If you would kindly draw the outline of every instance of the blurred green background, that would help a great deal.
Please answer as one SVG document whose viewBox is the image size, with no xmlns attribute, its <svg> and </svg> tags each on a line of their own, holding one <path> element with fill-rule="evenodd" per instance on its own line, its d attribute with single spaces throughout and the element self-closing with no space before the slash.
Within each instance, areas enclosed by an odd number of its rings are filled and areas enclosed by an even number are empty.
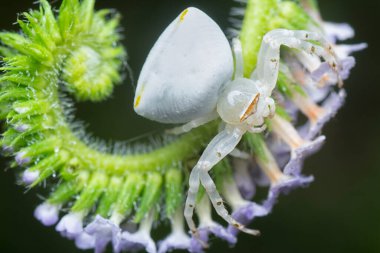
<svg viewBox="0 0 380 253">
<path fill-rule="evenodd" d="M 324 130 L 328 141 L 320 152 L 307 160 L 304 168 L 305 174 L 315 174 L 316 180 L 309 188 L 293 192 L 288 196 L 281 197 L 280 201 L 271 215 L 255 222 L 254 227 L 262 230 L 262 237 L 254 238 L 247 235 L 240 235 L 238 245 L 230 250 L 224 242 L 214 239 L 212 248 L 207 252 L 255 252 L 259 253 L 290 252 L 294 253 L 309 252 L 380 252 L 380 71 L 380 21 L 380 0 L 319 0 L 324 18 L 330 21 L 350 23 L 358 33 L 353 42 L 368 42 L 369 46 L 367 50 L 356 55 L 358 65 L 345 85 L 349 95 L 345 106 L 338 115 Z M 6 171 L 6 161 L 3 160 L 0 175 L 0 253 L 54 253 L 72 253 L 79 252 L 71 241 L 63 238 L 52 228 L 43 227 L 33 216 L 34 207 L 41 201 L 39 195 L 45 191 L 41 188 L 26 193 L 24 188 L 16 185 L 16 177 L 12 171 Z M 225 29 L 228 25 L 227 20 L 229 9 L 233 4 L 232 0 L 196 0 L 178 1 L 168 0 L 160 1 L 146 0 L 98 1 L 97 6 L 114 8 L 123 14 L 124 41 L 129 53 L 129 62 L 136 78 L 147 54 L 159 34 L 180 11 L 190 5 L 197 6 L 209 14 Z M 132 110 L 133 86 L 127 78 L 122 85 L 117 87 L 112 98 L 105 102 L 97 104 L 77 103 L 77 119 L 83 120 L 93 135 L 104 139 L 123 140 L 164 127 L 135 116 Z M 37 6 L 33 0 L 0 0 L 0 30 L 18 29 L 15 23 L 18 13 Z M 60 1 L 54 1 L 57 7 Z"/>
</svg>

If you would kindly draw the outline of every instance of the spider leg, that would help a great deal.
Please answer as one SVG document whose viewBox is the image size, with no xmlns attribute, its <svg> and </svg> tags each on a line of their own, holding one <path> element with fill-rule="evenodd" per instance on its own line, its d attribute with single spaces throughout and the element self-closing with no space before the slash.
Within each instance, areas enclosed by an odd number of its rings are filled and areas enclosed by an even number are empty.
<svg viewBox="0 0 380 253">
<path fill-rule="evenodd" d="M 193 120 L 181 126 L 166 130 L 166 133 L 175 135 L 179 135 L 188 132 L 193 129 L 212 121 L 217 118 L 219 117 L 219 116 L 216 111 L 213 111 L 213 112 L 199 118 Z"/>
<path fill-rule="evenodd" d="M 244 232 L 250 234 L 254 235 L 258 235 L 261 233 L 257 230 L 249 229 L 247 228 L 243 225 L 235 220 L 228 212 L 223 203 L 223 200 L 217 190 L 214 182 L 206 170 L 202 170 L 201 172 L 200 170 L 200 179 L 203 186 L 204 186 L 209 197 L 211 202 L 219 216 L 221 217 L 231 225 Z"/>
<path fill-rule="evenodd" d="M 261 126 L 254 126 L 247 130 L 251 133 L 261 133 L 267 129 L 267 127 L 265 124 Z"/>
<path fill-rule="evenodd" d="M 313 32 L 294 30 L 277 29 L 269 32 L 265 35 L 259 52 L 257 66 L 250 79 L 258 80 L 261 86 L 265 92 L 266 96 L 270 96 L 276 84 L 278 76 L 280 64 L 280 49 L 282 45 L 295 49 L 301 50 L 311 54 L 317 55 L 327 62 L 334 71 L 338 73 L 338 61 L 336 56 L 332 49 L 332 47 L 320 34 Z M 309 42 L 314 41 L 320 45 Z"/>
<path fill-rule="evenodd" d="M 190 229 L 193 233 L 197 232 L 195 224 L 192 218 L 200 182 L 204 188 L 205 187 L 207 193 L 217 213 L 230 224 L 245 232 L 252 234 L 258 234 L 258 231 L 250 230 L 246 228 L 231 217 L 228 213 L 223 204 L 223 200 L 217 191 L 214 183 L 208 173 L 209 170 L 233 150 L 241 140 L 242 136 L 246 131 L 239 128 L 227 125 L 225 129 L 215 136 L 213 140 L 209 144 L 203 153 L 198 162 L 191 172 L 189 182 L 189 188 L 184 215 Z"/>
<path fill-rule="evenodd" d="M 242 48 L 241 42 L 238 38 L 234 38 L 232 41 L 232 47 L 234 54 L 235 66 L 235 70 L 234 79 L 239 78 L 244 76 L 244 62 Z"/>
</svg>

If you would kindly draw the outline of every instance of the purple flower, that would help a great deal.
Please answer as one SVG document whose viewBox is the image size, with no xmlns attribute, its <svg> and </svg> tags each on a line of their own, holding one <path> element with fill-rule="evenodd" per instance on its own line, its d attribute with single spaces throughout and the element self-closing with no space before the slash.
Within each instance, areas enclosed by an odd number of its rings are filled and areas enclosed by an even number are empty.
<svg viewBox="0 0 380 253">
<path fill-rule="evenodd" d="M 199 221 L 199 226 L 197 230 L 197 234 L 192 235 L 189 251 L 194 253 L 203 252 L 204 248 L 208 247 L 208 241 L 211 234 L 217 237 L 226 241 L 230 244 L 235 244 L 237 239 L 234 235 L 230 233 L 227 229 L 223 227 L 212 219 L 212 214 L 211 205 L 209 200 L 207 196 L 204 196 L 199 203 L 196 210 Z M 228 182 L 232 184 L 224 184 L 224 192 L 228 193 L 225 198 L 229 201 L 233 199 L 234 195 L 241 199 L 241 197 L 236 185 L 233 180 Z M 239 203 L 244 200 L 235 200 Z M 232 200 L 231 205 L 236 205 Z"/>
<path fill-rule="evenodd" d="M 162 253 L 169 252 L 175 249 L 181 249 L 185 250 L 190 248 L 190 237 L 183 231 L 173 231 L 169 236 L 159 243 L 159 248 L 158 253 Z"/>
<path fill-rule="evenodd" d="M 100 253 L 104 251 L 108 243 L 112 241 L 114 235 L 121 231 L 121 230 L 118 225 L 115 224 L 109 220 L 104 218 L 99 215 L 97 215 L 93 221 L 85 227 L 84 231 L 89 235 L 93 237 L 94 243 L 95 253 Z"/>
<path fill-rule="evenodd" d="M 292 190 L 296 188 L 309 186 L 308 185 L 315 179 L 311 176 L 307 177 L 301 176 L 286 176 L 286 175 L 280 180 L 274 184 L 270 187 L 267 199 L 265 200 L 263 204 L 264 208 L 268 210 L 270 212 L 277 201 L 280 194 L 287 194 Z"/>
<path fill-rule="evenodd" d="M 15 157 L 15 159 L 18 165 L 21 166 L 22 166 L 30 162 L 31 161 L 30 157 L 23 157 L 27 154 L 24 152 L 19 152 Z"/>
<path fill-rule="evenodd" d="M 57 223 L 57 222 L 59 218 L 59 214 L 60 206 L 58 205 L 50 204 L 46 202 L 42 204 L 41 204 L 35 209 L 34 214 L 35 218 L 40 221 L 43 225 L 47 226 L 51 226 Z"/>
<path fill-rule="evenodd" d="M 76 246 L 80 249 L 84 250 L 91 249 L 95 247 L 95 237 L 92 235 L 87 234 L 89 233 L 83 232 L 76 236 L 75 241 Z"/>
<path fill-rule="evenodd" d="M 299 176 L 301 172 L 302 168 L 303 162 L 305 158 L 319 151 L 325 140 L 325 136 L 319 136 L 318 138 L 313 141 L 308 141 L 303 144 L 303 145 L 291 151 L 290 155 L 290 159 L 284 168 L 284 173 L 287 175 Z"/>
<path fill-rule="evenodd" d="M 315 122 L 311 122 L 307 123 L 309 129 L 308 129 L 306 135 L 305 133 L 304 138 L 309 140 L 314 138 L 321 131 L 325 124 L 333 118 L 341 107 L 343 106 L 345 100 L 346 94 L 345 90 L 340 90 L 339 93 L 333 93 L 323 102 L 322 107 L 323 112 L 318 118 Z"/>
<path fill-rule="evenodd" d="M 70 239 L 74 239 L 78 236 L 83 232 L 83 220 L 84 214 L 80 212 L 71 212 L 73 213 L 69 213 L 62 217 L 62 218 L 56 227 L 56 230 L 61 233 L 61 235 Z"/>
<path fill-rule="evenodd" d="M 234 160 L 233 158 L 234 176 L 234 181 L 235 181 L 240 192 L 245 199 L 251 199 L 254 195 L 256 191 L 256 188 L 250 175 L 249 168 L 250 164 L 250 160 L 245 159 L 245 160 L 237 158 L 235 158 Z"/>
<path fill-rule="evenodd" d="M 249 224 L 253 221 L 255 217 L 260 217 L 265 216 L 269 214 L 270 210 L 269 210 L 263 206 L 257 204 L 253 202 L 248 202 L 247 204 L 242 206 L 238 208 L 232 213 L 232 217 L 242 224 L 244 225 L 248 225 Z M 230 225 L 228 227 L 228 232 L 236 237 L 239 231 L 239 230 L 234 227 Z"/>
<path fill-rule="evenodd" d="M 29 125 L 25 124 L 21 124 L 16 126 L 15 125 L 15 130 L 19 132 L 23 132 L 27 131 L 30 127 Z"/>
<path fill-rule="evenodd" d="M 14 152 L 14 148 L 11 146 L 3 145 L 2 147 L 2 151 L 5 153 L 10 154 Z"/>
<path fill-rule="evenodd" d="M 197 235 L 193 235 L 191 239 L 189 251 L 193 253 L 198 253 L 203 252 L 204 248 L 208 247 L 208 243 L 210 234 L 211 234 L 217 237 L 226 241 L 230 244 L 234 244 L 237 242 L 237 238 L 232 234 L 225 228 L 215 222 L 209 222 L 208 225 L 202 225 L 198 228 L 197 233 Z"/>
<path fill-rule="evenodd" d="M 40 174 L 39 171 L 35 171 L 25 170 L 23 173 L 22 177 L 22 181 L 26 184 L 28 185 L 33 183 L 38 179 Z"/>
<path fill-rule="evenodd" d="M 138 232 L 134 233 L 130 233 L 126 231 L 122 232 L 120 235 L 120 241 L 121 239 L 118 249 L 119 250 L 115 252 L 119 252 L 125 250 L 135 251 L 136 250 L 141 250 L 145 249 L 148 253 L 156 253 L 157 251 L 155 243 L 153 239 L 151 238 L 150 234 L 151 233 L 144 230 L 139 230 Z"/>
<path fill-rule="evenodd" d="M 155 243 L 150 234 L 152 226 L 154 219 L 153 211 L 147 215 L 141 222 L 139 228 L 137 232 L 121 231 L 122 230 L 116 231 L 114 229 L 113 242 L 114 252 L 119 252 L 127 250 L 130 251 L 135 251 L 144 249 L 149 253 L 156 253 L 157 251 Z"/>
<path fill-rule="evenodd" d="M 159 247 L 157 248 L 159 248 L 158 252 L 163 253 L 171 251 L 175 249 L 189 249 L 190 247 L 190 237 L 186 234 L 184 230 L 184 225 L 183 210 L 184 209 L 180 208 L 170 217 L 172 231 L 170 235 L 163 240 L 158 243 Z"/>
<path fill-rule="evenodd" d="M 335 44 L 338 41 L 343 41 L 351 38 L 354 37 L 355 33 L 353 29 L 350 25 L 345 23 L 341 23 L 323 22 L 323 27 L 327 37 L 329 41 Z"/>
<path fill-rule="evenodd" d="M 339 58 L 343 59 L 355 52 L 361 51 L 367 48 L 368 47 L 367 43 L 360 43 L 358 44 L 348 45 L 344 44 L 340 45 L 336 45 L 334 48 L 335 52 L 338 56 Z"/>
</svg>

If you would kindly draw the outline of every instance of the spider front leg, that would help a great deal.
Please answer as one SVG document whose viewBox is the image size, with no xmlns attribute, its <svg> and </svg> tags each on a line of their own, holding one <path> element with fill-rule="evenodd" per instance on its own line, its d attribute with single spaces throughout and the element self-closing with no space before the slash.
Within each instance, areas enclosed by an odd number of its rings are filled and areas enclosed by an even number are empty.
<svg viewBox="0 0 380 253">
<path fill-rule="evenodd" d="M 188 225 L 193 234 L 196 234 L 197 230 L 194 222 L 192 218 L 194 209 L 196 204 L 196 199 L 200 182 L 205 189 L 217 213 L 230 224 L 247 233 L 257 235 L 259 232 L 255 230 L 251 230 L 246 228 L 231 217 L 223 204 L 223 200 L 218 192 L 217 192 L 215 184 L 208 173 L 209 170 L 231 152 L 238 144 L 246 131 L 240 128 L 229 125 L 226 125 L 226 128 L 217 135 L 209 144 L 203 153 L 198 162 L 191 172 L 189 180 L 189 188 L 184 214 Z"/>
<path fill-rule="evenodd" d="M 234 38 L 232 41 L 232 47 L 234 55 L 234 57 L 235 65 L 234 63 L 235 68 L 234 79 L 241 78 L 245 77 L 244 76 L 244 68 L 243 51 L 242 47 L 241 42 L 238 38 Z"/>
<path fill-rule="evenodd" d="M 275 87 L 277 82 L 280 64 L 280 49 L 283 45 L 294 49 L 298 49 L 318 56 L 325 60 L 337 74 L 339 79 L 340 79 L 338 72 L 338 60 L 332 49 L 332 46 L 318 33 L 305 31 L 293 30 L 277 29 L 269 32 L 264 36 L 261 47 L 259 52 L 257 66 L 251 77 L 251 79 L 259 81 L 260 85 L 265 92 L 265 96 L 269 97 Z M 314 41 L 320 44 L 320 45 L 309 42 Z"/>
<path fill-rule="evenodd" d="M 219 117 L 219 116 L 216 111 L 214 111 L 201 117 L 193 120 L 183 125 L 170 129 L 166 130 L 166 133 L 176 135 L 178 135 L 191 131 L 191 130 L 200 126 L 208 123 L 214 120 Z"/>
</svg>

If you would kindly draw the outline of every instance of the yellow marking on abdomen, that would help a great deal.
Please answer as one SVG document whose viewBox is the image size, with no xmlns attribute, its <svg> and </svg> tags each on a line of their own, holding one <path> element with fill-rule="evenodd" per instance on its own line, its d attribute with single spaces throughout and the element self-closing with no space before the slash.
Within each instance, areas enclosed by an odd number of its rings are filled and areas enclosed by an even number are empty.
<svg viewBox="0 0 380 253">
<path fill-rule="evenodd" d="M 187 9 L 183 11 L 180 16 L 180 22 L 183 22 L 186 15 L 187 15 L 188 11 L 188 9 Z"/>
<path fill-rule="evenodd" d="M 135 108 L 139 106 L 141 99 L 141 95 L 139 95 L 136 99 L 134 106 Z"/>
</svg>

